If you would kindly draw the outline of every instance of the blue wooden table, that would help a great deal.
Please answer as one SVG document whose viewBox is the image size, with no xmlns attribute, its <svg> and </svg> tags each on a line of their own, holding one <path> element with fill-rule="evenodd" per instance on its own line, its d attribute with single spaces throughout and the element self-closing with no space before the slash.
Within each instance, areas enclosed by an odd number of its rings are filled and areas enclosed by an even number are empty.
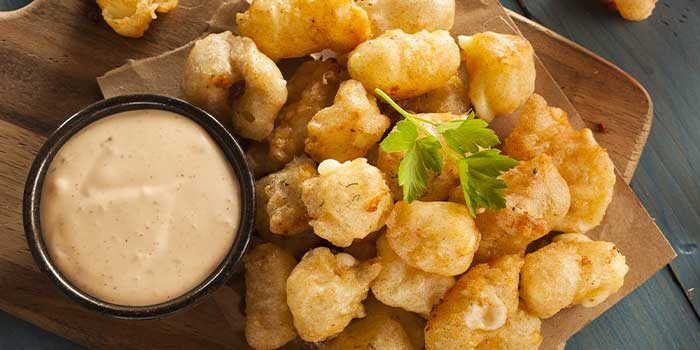
<svg viewBox="0 0 700 350">
<path fill-rule="evenodd" d="M 522 0 L 534 19 L 616 64 L 636 78 L 646 87 L 654 101 L 655 113 L 653 127 L 631 186 L 679 254 L 676 260 L 570 340 L 566 349 L 700 349 L 700 258 L 698 247 L 700 243 L 700 2 L 696 0 L 660 0 L 652 17 L 646 21 L 637 23 L 624 21 L 618 15 L 606 11 L 598 0 Z M 0 311 L 0 349 L 74 349 L 78 346 L 58 336 L 49 333 Z M 32 0 L 0 0 L 0 10 L 19 8 Z M 502 0 L 505 6 L 520 13 L 524 13 L 517 0 Z"/>
</svg>

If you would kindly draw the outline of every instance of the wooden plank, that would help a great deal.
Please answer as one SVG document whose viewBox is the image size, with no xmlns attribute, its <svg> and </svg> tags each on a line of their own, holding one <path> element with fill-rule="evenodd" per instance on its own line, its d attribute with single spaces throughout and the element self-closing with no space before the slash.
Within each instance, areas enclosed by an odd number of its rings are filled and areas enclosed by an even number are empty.
<svg viewBox="0 0 700 350">
<path fill-rule="evenodd" d="M 532 12 L 548 27 L 607 58 L 638 79 L 647 89 L 655 102 L 655 120 L 636 176 L 631 185 L 661 229 L 679 254 L 672 264 L 673 270 L 694 307 L 696 313 L 700 313 L 700 261 L 698 228 L 700 228 L 700 187 L 697 182 L 700 171 L 700 119 L 696 116 L 700 108 L 700 41 L 700 9 L 696 1 L 688 0 L 660 1 L 650 19 L 639 23 L 624 21 L 617 14 L 608 12 L 595 1 L 564 0 L 555 2 L 530 0 L 526 2 Z"/>
<path fill-rule="evenodd" d="M 15 129 L 30 128 L 39 135 L 43 135 L 72 111 L 85 104 L 87 100 L 98 98 L 94 93 L 94 82 L 90 80 L 100 68 L 105 70 L 128 57 L 143 57 L 149 50 L 161 50 L 182 41 L 181 30 L 169 32 L 176 22 L 171 22 L 139 41 L 117 37 L 102 23 L 91 24 L 68 17 L 89 18 L 95 7 L 91 2 L 81 2 L 80 6 L 68 8 L 73 1 L 43 2 L 25 9 L 36 15 L 32 21 L 23 20 L 15 14 L 2 23 L 12 25 L 0 31 L 10 44 L 0 46 L 0 56 L 15 59 L 0 66 L 3 81 L 38 88 L 24 91 L 14 91 L 2 84 L 0 95 L 14 97 L 1 107 L 0 118 L 6 120 L 0 129 L 19 135 L 23 132 Z M 0 257 L 0 276 L 5 277 L 2 284 L 11 283 L 5 292 L 0 291 L 0 306 L 24 318 L 30 319 L 47 329 L 59 332 L 73 339 L 99 347 L 137 348 L 146 344 L 175 347 L 207 346 L 211 347 L 234 346 L 240 335 L 225 332 L 220 324 L 227 321 L 225 315 L 237 309 L 236 300 L 232 300 L 224 289 L 213 301 L 166 320 L 138 323 L 109 320 L 82 311 L 56 294 L 45 277 L 35 273 L 33 265 L 18 245 L 21 239 L 13 243 L 15 249 L 7 248 Z M 67 26 L 39 33 L 38 42 L 49 43 L 42 46 L 23 40 L 28 28 L 42 27 L 36 20 L 43 20 L 47 28 L 53 25 Z M 32 147 L 19 147 L 14 144 L 17 140 L 8 135 L 7 147 L 9 154 L 19 153 L 21 159 L 31 159 Z M 2 235 L 21 235 L 21 228 L 8 216 L 8 225 L 2 227 Z M 2 170 L 14 173 L 12 187 L 21 188 L 20 166 L 10 164 Z M 17 215 L 17 193 L 10 191 L 7 195 L 8 215 Z M 157 28 L 169 18 L 177 18 L 169 15 L 158 20 L 153 28 Z M 183 23 L 202 23 L 194 18 L 180 18 Z M 632 227 L 640 223 L 632 221 L 624 223 Z M 52 102 L 59 93 L 62 97 L 56 104 Z M 647 217 L 639 221 L 644 225 L 648 225 Z M 20 64 L 30 67 L 23 69 L 15 69 Z M 196 343 L 195 338 L 202 338 L 204 343 Z M 620 180 L 619 184 L 623 190 L 627 187 Z M 182 7 L 186 12 L 194 9 L 189 7 Z M 193 29 L 186 32 L 193 35 L 197 31 Z M 646 264 L 644 260 L 634 264 Z"/>
<path fill-rule="evenodd" d="M 18 319 L 11 315 L 4 312 L 0 311 L 0 331 L 2 335 L 0 338 L 0 348 L 15 349 L 43 349 L 50 348 L 58 350 L 63 349 L 75 349 L 79 346 L 64 338 L 38 328 L 33 324 Z M 31 0 L 0 0 L 0 11 L 7 11 L 17 9 L 31 2 Z"/>
<path fill-rule="evenodd" d="M 14 96 L 0 104 L 0 117 L 44 134 L 48 134 L 63 120 L 83 106 L 102 98 L 94 78 L 132 59 L 148 57 L 181 46 L 199 36 L 208 26 L 207 22 L 213 15 L 210 4 L 219 4 L 222 0 L 181 0 L 178 10 L 167 14 L 160 14 L 144 37 L 139 39 L 125 38 L 117 35 L 101 19 L 99 8 L 94 1 L 36 1 L 20 10 L 8 13 L 0 13 L 0 31 L 2 38 L 0 42 L 0 79 L 8 83 L 0 84 L 0 97 Z M 17 94 L 14 86 L 32 86 L 31 93 Z M 31 32 L 31 40 L 27 39 Z"/>
</svg>

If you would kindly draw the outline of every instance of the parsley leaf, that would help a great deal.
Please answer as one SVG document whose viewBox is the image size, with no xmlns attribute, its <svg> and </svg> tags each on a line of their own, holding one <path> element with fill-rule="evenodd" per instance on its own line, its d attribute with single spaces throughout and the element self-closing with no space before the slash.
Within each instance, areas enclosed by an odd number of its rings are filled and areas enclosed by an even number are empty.
<svg viewBox="0 0 700 350">
<path fill-rule="evenodd" d="M 444 165 L 444 157 L 448 156 L 456 162 L 462 189 L 470 215 L 476 216 L 477 209 L 481 207 L 500 209 L 505 207 L 505 200 L 503 191 L 508 185 L 497 176 L 517 165 L 517 161 L 500 154 L 500 150 L 490 148 L 500 143 L 498 137 L 485 121 L 476 119 L 473 112 L 467 115 L 466 119 L 439 123 L 408 112 L 399 106 L 387 95 L 379 89 L 375 89 L 375 93 L 382 98 L 401 114 L 405 119 L 398 122 L 395 129 L 379 144 L 384 152 L 406 152 L 398 168 L 398 181 L 403 191 L 404 200 L 411 202 L 421 196 L 428 185 L 429 171 L 439 175 Z M 443 146 L 438 138 L 426 129 L 425 125 L 432 125 L 442 137 L 447 147 L 443 149 Z"/>
<path fill-rule="evenodd" d="M 472 216 L 476 216 L 476 208 L 481 207 L 496 209 L 500 209 L 505 207 L 505 201 L 503 189 L 507 188 L 507 184 L 502 180 L 498 178 L 500 174 L 516 166 L 518 162 L 509 157 L 500 154 L 500 150 L 496 149 L 488 149 L 458 160 L 457 162 L 461 185 L 467 206 Z"/>
<path fill-rule="evenodd" d="M 429 169 L 436 173 L 441 172 L 443 165 L 443 157 L 441 153 L 441 145 L 437 139 L 431 135 L 417 140 L 410 146 L 400 163 L 398 171 L 398 183 L 402 187 L 404 199 L 409 203 L 421 196 L 428 183 L 428 175 L 427 170 Z"/>
<path fill-rule="evenodd" d="M 502 173 L 516 166 L 519 162 L 505 155 L 502 155 L 500 150 L 496 149 L 487 149 L 489 150 L 484 150 L 469 156 L 465 158 L 468 161 L 470 168 L 474 169 L 479 172 L 488 176 L 495 177 L 499 176 Z"/>
<path fill-rule="evenodd" d="M 443 133 L 448 130 L 454 129 L 459 127 L 466 120 L 452 120 L 450 121 L 441 123 L 437 125 L 437 129 L 439 133 Z M 468 120 L 473 114 L 473 112 L 467 115 Z"/>
<path fill-rule="evenodd" d="M 457 163 L 458 172 L 460 180 L 460 184 L 465 202 L 466 205 L 472 217 L 476 217 L 476 194 L 473 189 L 473 187 L 470 183 L 468 163 L 465 159 L 459 159 Z"/>
<path fill-rule="evenodd" d="M 418 131 L 416 125 L 412 122 L 408 120 L 401 120 L 396 125 L 396 130 L 391 132 L 385 139 L 381 141 L 380 146 L 382 150 L 388 153 L 406 151 L 415 143 L 418 137 Z"/>
<path fill-rule="evenodd" d="M 400 163 L 398 171 L 398 182 L 402 189 L 404 199 L 410 203 L 421 195 L 427 186 L 428 176 L 427 171 L 421 158 L 419 152 L 417 152 L 414 146 L 409 149 Z"/>
<path fill-rule="evenodd" d="M 442 146 L 435 136 L 430 135 L 418 140 L 417 139 L 416 148 L 424 165 L 436 173 L 440 173 L 442 170 L 444 162 L 443 156 L 441 150 Z"/>
<path fill-rule="evenodd" d="M 474 153 L 478 152 L 480 148 L 490 148 L 500 143 L 498 137 L 493 130 L 488 128 L 488 124 L 484 121 L 479 119 L 474 119 L 474 114 L 471 112 L 465 120 L 453 121 L 438 125 L 437 129 L 443 136 L 448 146 L 456 152 L 460 154 L 469 153 Z"/>
</svg>

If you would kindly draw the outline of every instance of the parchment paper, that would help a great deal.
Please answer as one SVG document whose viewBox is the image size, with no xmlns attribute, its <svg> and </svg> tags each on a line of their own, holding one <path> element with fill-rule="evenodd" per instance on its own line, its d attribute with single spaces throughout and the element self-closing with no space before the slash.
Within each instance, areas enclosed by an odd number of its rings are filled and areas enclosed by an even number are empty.
<svg viewBox="0 0 700 350">
<path fill-rule="evenodd" d="M 562 349 L 568 338 L 632 291 L 675 257 L 675 253 L 629 187 L 618 174 L 613 200 L 601 225 L 587 234 L 593 238 L 615 242 L 626 258 L 631 271 L 626 276 L 624 288 L 595 308 L 577 306 L 564 310 L 552 318 L 543 321 L 542 331 L 544 338 L 542 349 Z M 180 82 L 184 62 L 190 49 L 190 44 L 157 57 L 127 63 L 97 79 L 103 94 L 106 98 L 118 95 L 136 93 L 152 93 L 181 97 Z M 487 30 L 504 33 L 520 34 L 517 28 L 496 0 L 457 0 L 455 24 L 452 30 L 453 35 L 468 35 Z M 536 92 L 544 96 L 550 105 L 556 106 L 568 112 L 571 123 L 577 127 L 583 127 L 583 121 L 544 66 L 538 60 L 537 71 Z M 234 14 L 247 8 L 248 4 L 243 0 L 233 0 L 223 4 L 209 24 L 212 32 L 227 30 L 235 31 Z M 215 298 L 225 310 L 231 310 L 227 318 L 232 330 L 241 334 L 242 316 L 237 304 L 240 299 L 235 282 L 225 289 L 226 298 L 219 293 Z M 517 112 L 510 116 L 498 118 L 492 125 L 502 138 L 511 131 L 517 119 Z"/>
</svg>

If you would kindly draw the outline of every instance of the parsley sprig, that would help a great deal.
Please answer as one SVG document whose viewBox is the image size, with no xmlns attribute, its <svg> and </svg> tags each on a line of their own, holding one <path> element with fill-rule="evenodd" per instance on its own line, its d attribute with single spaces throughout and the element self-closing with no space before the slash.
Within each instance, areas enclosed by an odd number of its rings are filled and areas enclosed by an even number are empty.
<svg viewBox="0 0 700 350">
<path fill-rule="evenodd" d="M 498 209 L 505 207 L 505 200 L 503 191 L 507 186 L 505 182 L 498 178 L 502 173 L 516 166 L 519 162 L 501 153 L 499 149 L 492 148 L 500 143 L 498 137 L 485 121 L 475 118 L 475 114 L 471 111 L 464 120 L 455 120 L 443 123 L 438 123 L 407 112 L 380 89 L 375 89 L 375 93 L 383 99 L 404 117 L 380 144 L 381 149 L 387 153 L 398 152 L 406 152 L 398 168 L 398 183 L 402 188 L 404 200 L 411 202 L 420 197 L 428 185 L 428 170 L 438 174 L 443 170 L 445 155 L 456 162 L 463 194 L 468 208 L 472 216 L 476 216 L 476 210 L 480 207 Z M 447 147 L 446 149 L 435 136 L 425 128 L 424 124 L 432 125 L 443 138 Z"/>
</svg>

